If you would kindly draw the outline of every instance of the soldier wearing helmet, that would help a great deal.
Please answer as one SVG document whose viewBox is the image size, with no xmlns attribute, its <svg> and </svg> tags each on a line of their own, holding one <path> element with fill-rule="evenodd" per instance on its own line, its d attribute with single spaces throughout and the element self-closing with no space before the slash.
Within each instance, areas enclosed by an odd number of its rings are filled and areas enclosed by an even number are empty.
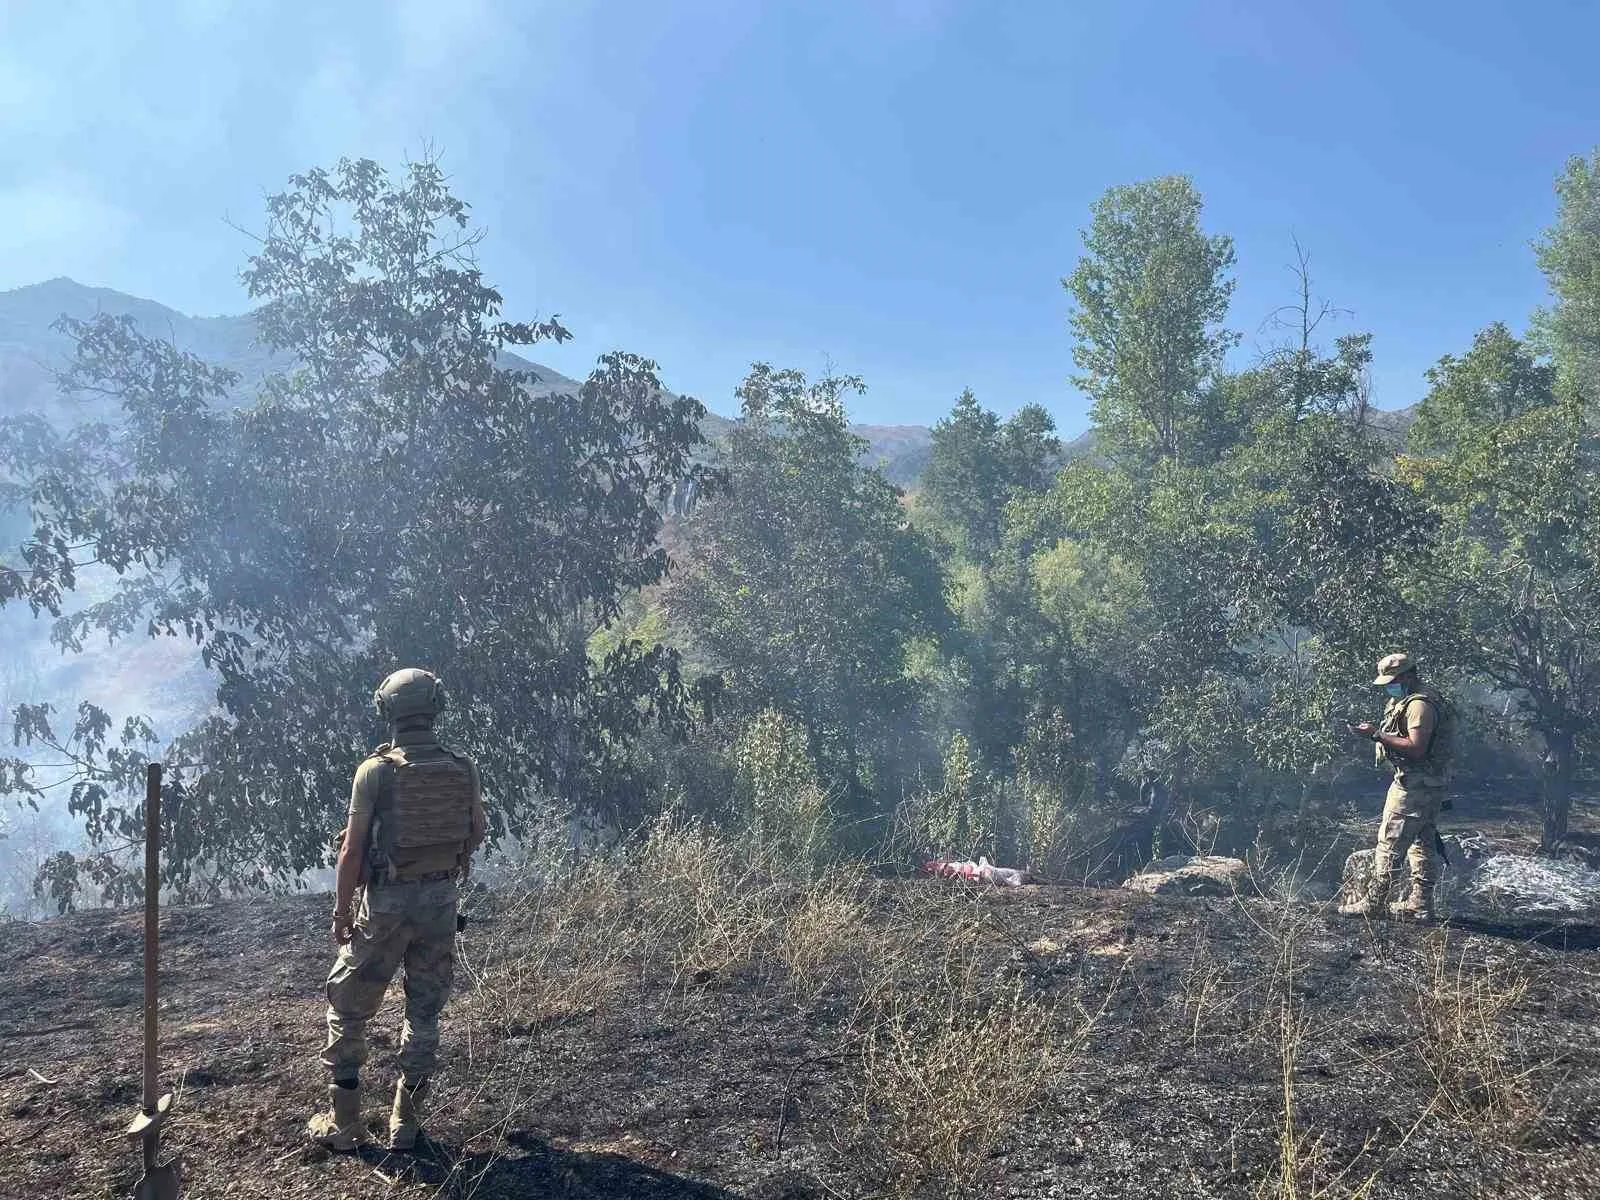
<svg viewBox="0 0 1600 1200">
<path fill-rule="evenodd" d="M 415 1143 L 437 1051 L 438 1020 L 452 984 L 459 884 L 466 878 L 470 854 L 482 842 L 486 828 L 477 764 L 439 743 L 433 726 L 447 699 L 441 681 L 428 671 L 408 667 L 388 675 L 374 692 L 374 703 L 391 736 L 358 766 L 338 858 L 332 936 L 340 950 L 326 984 L 328 1041 L 321 1059 L 330 1072 L 331 1111 L 312 1118 L 309 1133 L 317 1142 L 339 1151 L 352 1150 L 369 1141 L 361 1115 L 360 1069 L 367 1059 L 366 1026 L 379 1009 L 390 981 L 403 964 L 405 980 L 405 1018 L 398 1058 L 401 1071 L 390 1116 L 390 1148 L 408 1151 Z"/>
<path fill-rule="evenodd" d="M 1374 686 L 1382 687 L 1388 697 L 1381 725 L 1350 725 L 1351 732 L 1373 739 L 1375 762 L 1394 771 L 1380 823 L 1372 873 L 1365 895 L 1351 896 L 1338 910 L 1346 916 L 1392 915 L 1424 919 L 1432 915 L 1433 894 L 1438 874 L 1437 825 L 1451 769 L 1454 718 L 1448 703 L 1436 692 L 1422 685 L 1414 660 L 1404 653 L 1393 653 L 1380 660 Z M 1412 887 L 1405 901 L 1387 905 L 1392 876 L 1402 856 L 1409 863 Z"/>
</svg>

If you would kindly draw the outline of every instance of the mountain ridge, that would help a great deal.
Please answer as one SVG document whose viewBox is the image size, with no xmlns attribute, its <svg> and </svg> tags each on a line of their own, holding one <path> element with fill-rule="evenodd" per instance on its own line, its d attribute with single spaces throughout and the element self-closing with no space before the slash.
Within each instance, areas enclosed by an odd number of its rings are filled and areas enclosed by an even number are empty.
<svg viewBox="0 0 1600 1200">
<path fill-rule="evenodd" d="M 270 350 L 255 339 L 253 313 L 204 317 L 185 314 L 156 301 L 58 276 L 51 279 L 0 292 L 0 412 L 47 411 L 63 403 L 52 374 L 71 352 L 71 339 L 51 327 L 62 314 L 86 320 L 100 312 L 132 316 L 143 332 L 168 337 L 181 348 L 239 373 L 243 395 L 266 374 L 288 366 L 288 356 Z M 889 478 L 903 485 L 912 482 L 925 464 L 931 445 L 931 429 L 926 425 L 852 423 L 850 429 L 869 443 L 864 457 L 881 465 Z M 508 363 L 536 375 L 535 394 L 575 393 L 582 383 L 517 351 L 506 351 L 503 356 Z M 708 437 L 723 436 L 737 419 L 709 409 L 701 427 Z"/>
</svg>

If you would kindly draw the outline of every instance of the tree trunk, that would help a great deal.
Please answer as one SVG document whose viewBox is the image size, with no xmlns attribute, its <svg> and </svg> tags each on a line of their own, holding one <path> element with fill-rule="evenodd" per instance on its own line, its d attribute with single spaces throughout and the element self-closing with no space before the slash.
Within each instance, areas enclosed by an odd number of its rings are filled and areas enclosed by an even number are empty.
<svg viewBox="0 0 1600 1200">
<path fill-rule="evenodd" d="M 1566 838 L 1575 770 L 1575 746 L 1570 734 L 1545 734 L 1547 750 L 1544 758 L 1543 791 L 1543 826 L 1540 851 L 1549 854 Z"/>
<path fill-rule="evenodd" d="M 1171 796 L 1169 787 L 1159 777 L 1150 775 L 1141 786 L 1141 798 L 1148 805 L 1147 824 L 1141 848 L 1147 861 L 1166 856 L 1172 848 L 1166 843 L 1165 832 L 1171 810 Z"/>
</svg>

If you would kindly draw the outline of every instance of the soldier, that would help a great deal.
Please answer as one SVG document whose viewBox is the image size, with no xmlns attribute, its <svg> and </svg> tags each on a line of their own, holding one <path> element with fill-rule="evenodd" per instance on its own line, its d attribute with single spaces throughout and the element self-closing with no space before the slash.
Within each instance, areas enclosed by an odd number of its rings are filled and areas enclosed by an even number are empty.
<svg viewBox="0 0 1600 1200">
<path fill-rule="evenodd" d="M 321 1059 L 331 1074 L 331 1110 L 311 1119 L 309 1136 L 333 1150 L 350 1151 L 369 1141 L 361 1113 L 360 1069 L 368 1057 L 365 1026 L 377 1012 L 394 973 L 404 965 L 405 1015 L 399 1057 L 400 1069 L 390 1120 L 390 1148 L 409 1151 L 421 1130 L 421 1112 L 436 1059 L 439 1016 L 452 984 L 459 884 L 466 877 L 471 853 L 482 842 L 486 828 L 478 770 L 473 760 L 448 749 L 437 740 L 433 723 L 446 704 L 442 683 L 430 672 L 410 667 L 390 674 L 373 694 L 377 712 L 388 723 L 391 736 L 358 766 L 337 865 L 332 936 L 340 951 L 326 983 L 328 1042 Z M 364 885 L 360 907 L 351 909 L 357 888 Z"/>
<path fill-rule="evenodd" d="M 1375 685 L 1383 687 L 1388 697 L 1380 727 L 1366 723 L 1348 726 L 1353 732 L 1373 739 L 1377 764 L 1389 764 L 1395 775 L 1386 796 L 1367 894 L 1351 898 L 1338 909 L 1344 915 L 1375 916 L 1387 913 L 1420 919 L 1430 918 L 1437 873 L 1437 823 L 1450 770 L 1453 719 L 1442 697 L 1421 685 L 1416 666 L 1406 653 L 1395 653 L 1380 659 Z M 1407 900 L 1386 907 L 1393 869 L 1403 854 L 1409 862 L 1412 886 Z"/>
</svg>

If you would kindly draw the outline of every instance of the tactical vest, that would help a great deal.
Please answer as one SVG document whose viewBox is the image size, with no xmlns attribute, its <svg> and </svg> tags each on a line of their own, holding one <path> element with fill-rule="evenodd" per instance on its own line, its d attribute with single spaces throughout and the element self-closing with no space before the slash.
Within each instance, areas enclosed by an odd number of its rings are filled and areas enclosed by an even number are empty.
<svg viewBox="0 0 1600 1200">
<path fill-rule="evenodd" d="M 456 866 L 465 858 L 472 828 L 473 776 L 470 761 L 439 746 L 439 756 L 412 760 L 406 746 L 384 746 L 374 753 L 389 766 L 388 779 L 375 801 L 373 847 L 385 881 L 400 881 Z"/>
<path fill-rule="evenodd" d="M 1404 737 L 1410 732 L 1406 719 L 1408 706 L 1420 699 L 1431 705 L 1435 715 L 1435 728 L 1422 759 L 1412 759 L 1378 742 L 1380 760 L 1386 760 L 1402 783 L 1414 786 L 1443 787 L 1449 782 L 1454 754 L 1455 719 L 1451 706 L 1438 693 L 1426 688 L 1420 688 L 1399 699 L 1390 699 L 1386 704 L 1381 728 L 1382 732 Z"/>
</svg>

